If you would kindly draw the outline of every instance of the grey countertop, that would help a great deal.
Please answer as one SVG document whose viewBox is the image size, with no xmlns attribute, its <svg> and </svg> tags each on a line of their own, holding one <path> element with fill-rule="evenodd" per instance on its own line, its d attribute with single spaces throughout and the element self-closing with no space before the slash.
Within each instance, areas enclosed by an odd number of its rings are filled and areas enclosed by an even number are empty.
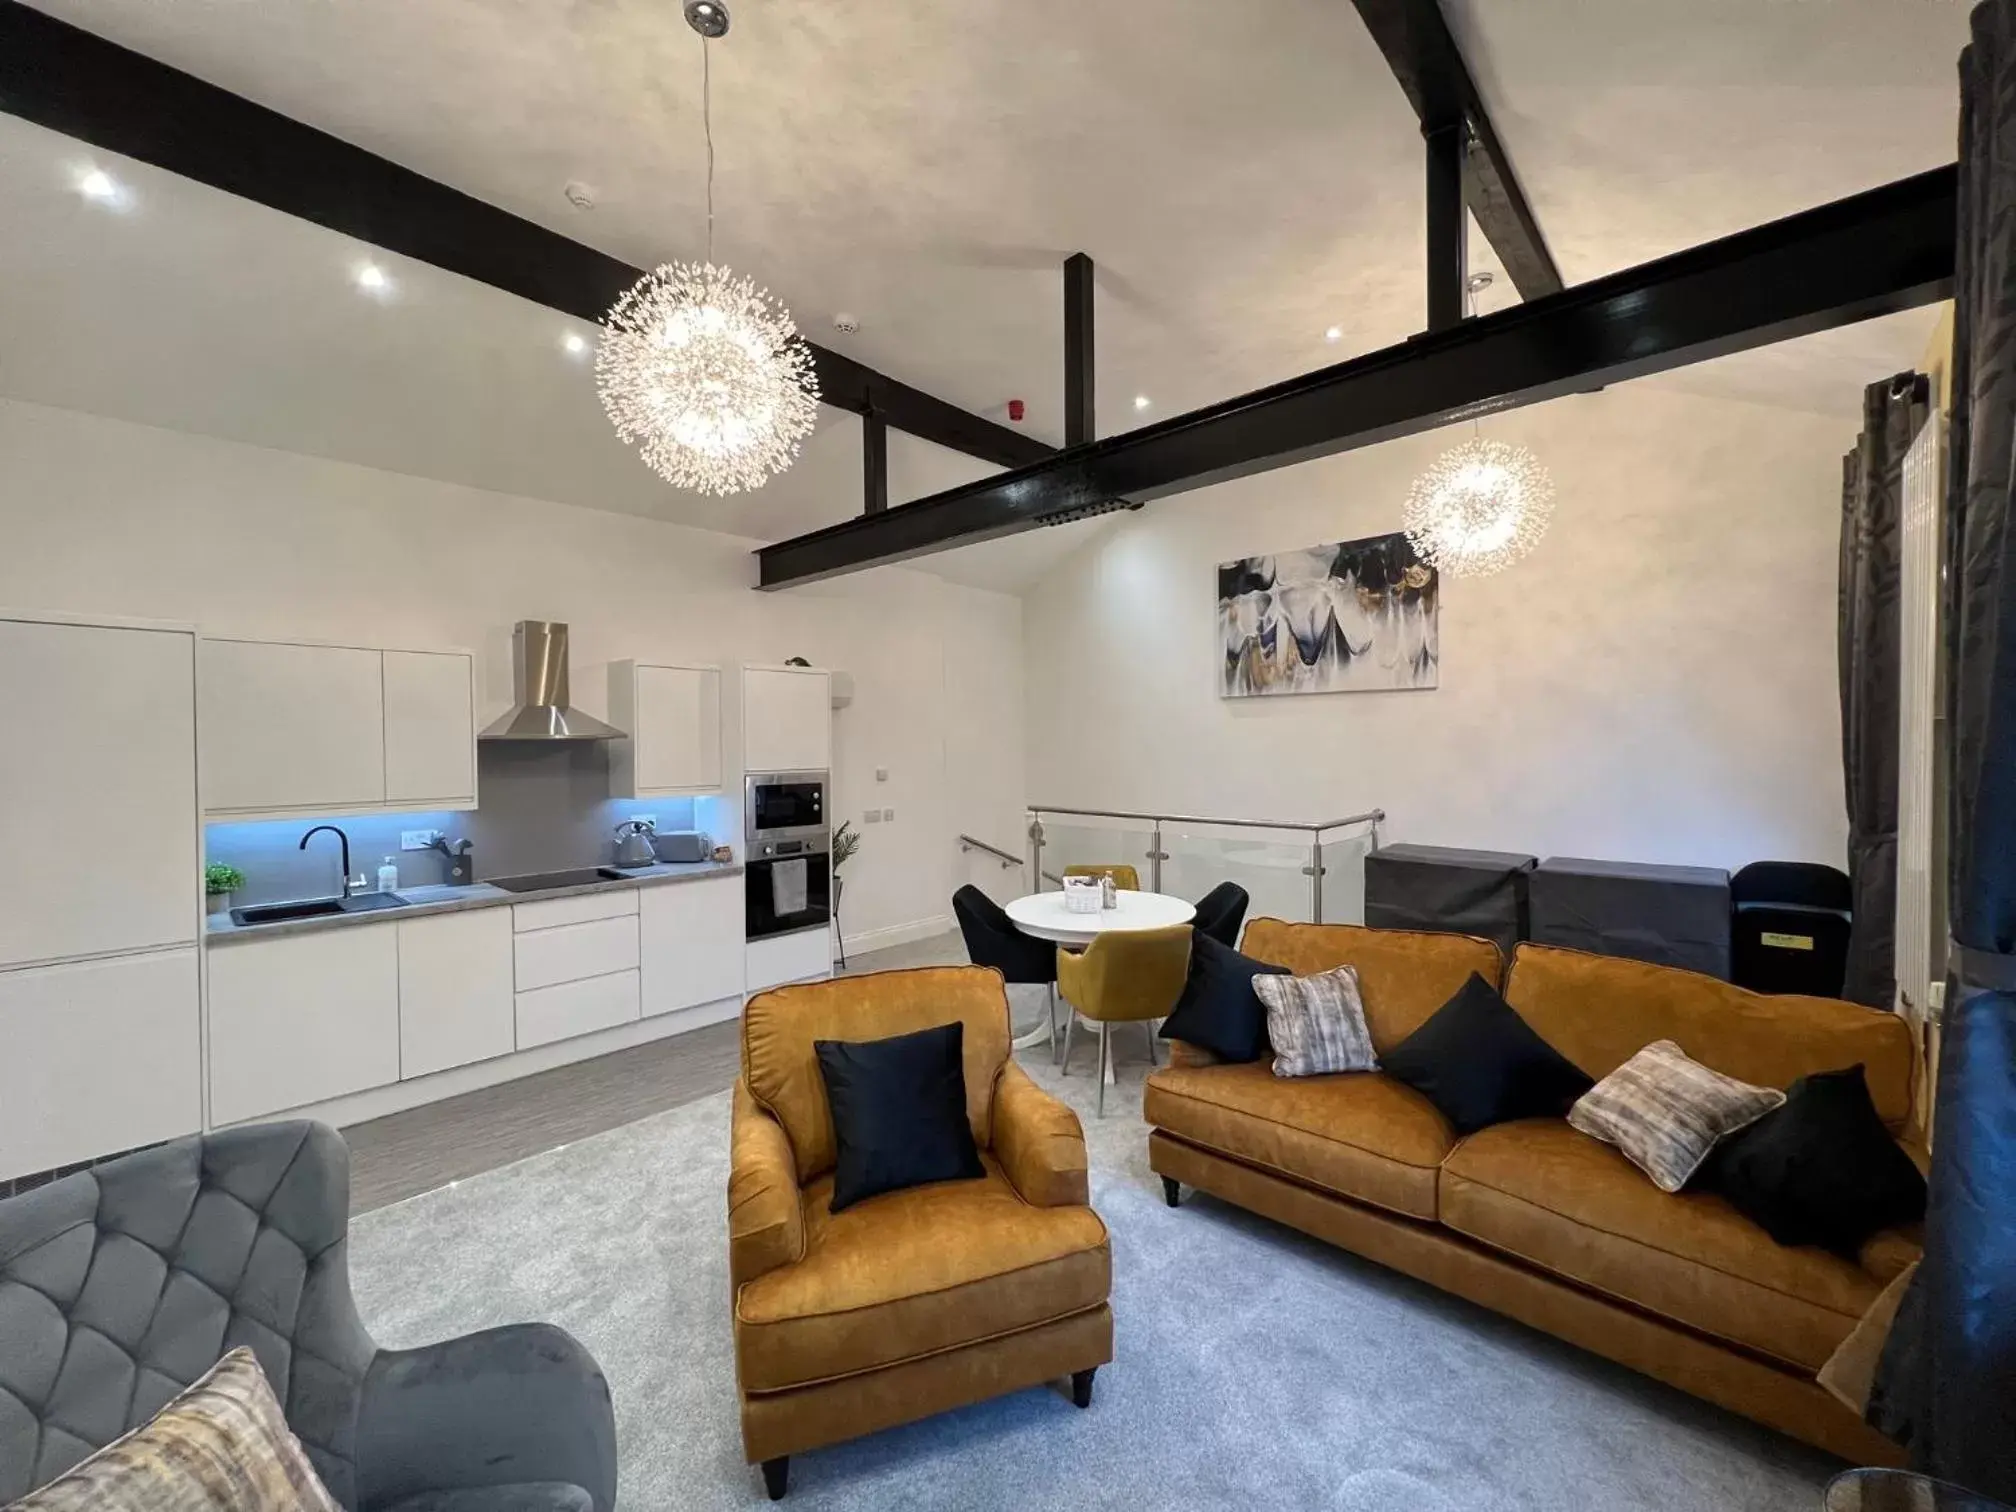
<svg viewBox="0 0 2016 1512">
<path fill-rule="evenodd" d="M 211 946 L 352 927 L 433 914 L 543 901 L 586 894 L 738 875 L 744 870 L 739 862 L 662 863 L 624 876 L 518 894 L 481 882 L 465 886 L 427 885 L 398 889 L 396 895 L 406 902 L 401 906 L 254 925 L 237 925 L 228 914 L 211 915 L 206 924 L 206 943 Z"/>
</svg>

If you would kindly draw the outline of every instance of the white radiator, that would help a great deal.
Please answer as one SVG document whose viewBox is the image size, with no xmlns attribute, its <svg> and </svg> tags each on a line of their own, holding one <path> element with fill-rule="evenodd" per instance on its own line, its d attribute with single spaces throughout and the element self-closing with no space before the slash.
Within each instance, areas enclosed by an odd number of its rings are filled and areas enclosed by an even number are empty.
<svg viewBox="0 0 2016 1512">
<path fill-rule="evenodd" d="M 1938 615 L 1942 522 L 1942 468 L 1943 418 L 1935 414 L 1921 430 L 1904 461 L 1901 542 L 1900 643 L 1899 818 L 1896 907 L 1896 978 L 1899 1012 L 1922 1026 L 1930 1012 L 1934 974 L 1942 971 L 1944 915 L 1939 893 L 1945 880 L 1935 872 L 1938 827 L 1934 781 L 1941 658 Z"/>
</svg>

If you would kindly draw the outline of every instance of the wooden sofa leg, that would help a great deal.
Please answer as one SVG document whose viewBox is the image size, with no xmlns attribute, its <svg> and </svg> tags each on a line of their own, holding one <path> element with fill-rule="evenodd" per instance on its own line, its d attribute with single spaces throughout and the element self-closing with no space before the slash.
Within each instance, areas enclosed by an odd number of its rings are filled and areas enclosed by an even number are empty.
<svg viewBox="0 0 2016 1512">
<path fill-rule="evenodd" d="M 1180 1183 L 1174 1178 L 1166 1176 L 1161 1177 L 1166 1205 L 1174 1209 L 1180 1205 L 1181 1195 Z"/>
<path fill-rule="evenodd" d="M 1072 1376 L 1072 1399 L 1075 1406 L 1081 1409 L 1087 1408 L 1092 1404 L 1093 1382 L 1097 1367 L 1090 1369 L 1074 1372 Z"/>
<path fill-rule="evenodd" d="M 768 1498 L 773 1501 L 781 1500 L 787 1492 L 790 1460 L 788 1455 L 766 1460 L 761 1463 L 761 1469 Z"/>
</svg>

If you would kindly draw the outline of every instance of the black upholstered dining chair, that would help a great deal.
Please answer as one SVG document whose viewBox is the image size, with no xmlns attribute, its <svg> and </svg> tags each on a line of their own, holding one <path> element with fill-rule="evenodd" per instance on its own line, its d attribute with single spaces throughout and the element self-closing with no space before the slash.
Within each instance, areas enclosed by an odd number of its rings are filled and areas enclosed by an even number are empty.
<svg viewBox="0 0 2016 1512">
<path fill-rule="evenodd" d="M 1049 989 L 1048 1018 L 1053 1046 L 1057 1041 L 1056 944 L 1020 933 L 1001 906 L 979 888 L 970 884 L 959 887 L 952 899 L 953 910 L 972 964 L 999 969 L 1008 984 L 1043 985 Z"/>
<path fill-rule="evenodd" d="M 0 1503 L 43 1485 L 151 1416 L 237 1345 L 251 1347 L 316 1471 L 345 1512 L 613 1512 L 617 1470 L 611 1394 L 597 1364 L 573 1338 L 553 1325 L 519 1323 L 412 1350 L 381 1349 L 366 1332 L 353 1303 L 348 1270 L 349 1150 L 342 1137 L 326 1125 L 289 1121 L 181 1138 L 0 1201 Z"/>
<path fill-rule="evenodd" d="M 1236 948 L 1241 928 L 1250 901 L 1248 891 L 1236 884 L 1228 881 L 1218 885 L 1196 904 L 1193 927 L 1229 948 Z"/>
</svg>

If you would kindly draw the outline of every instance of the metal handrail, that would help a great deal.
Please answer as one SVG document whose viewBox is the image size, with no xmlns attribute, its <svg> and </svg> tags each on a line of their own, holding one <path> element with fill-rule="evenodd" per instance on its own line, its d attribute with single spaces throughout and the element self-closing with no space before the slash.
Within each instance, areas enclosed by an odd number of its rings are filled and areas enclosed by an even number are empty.
<svg viewBox="0 0 2016 1512">
<path fill-rule="evenodd" d="M 1343 818 L 1320 822 L 1265 821 L 1237 818 L 1219 818 L 1041 805 L 1027 805 L 1031 813 L 1148 821 L 1160 824 L 1210 825 L 1230 827 L 1277 829 L 1315 833 L 1362 823 L 1378 824 L 1384 822 L 1386 815 L 1384 809 L 1376 809 Z"/>
<path fill-rule="evenodd" d="M 1363 824 L 1370 826 L 1370 849 L 1379 849 L 1379 828 L 1387 816 L 1382 808 L 1343 818 L 1319 822 L 1285 822 L 1039 805 L 1029 805 L 1030 872 L 1040 879 L 1052 877 L 1042 866 L 1044 839 L 1043 816 L 1101 817 L 1152 824 L 1152 834 L 1145 858 L 1149 864 L 1149 890 L 1160 892 L 1162 863 L 1171 857 L 1162 847 L 1164 825 L 1209 826 L 1288 831 L 1309 835 L 1309 864 L 1302 868 L 1302 874 L 1310 878 L 1312 920 L 1323 923 L 1324 834 L 1333 830 Z M 1000 856 L 1000 850 L 983 844 L 982 848 Z"/>
<path fill-rule="evenodd" d="M 997 859 L 1006 867 L 1022 867 L 1025 863 L 1024 858 L 993 845 L 966 834 L 959 834 L 958 841 L 963 850 L 978 850 L 984 852 Z"/>
</svg>

